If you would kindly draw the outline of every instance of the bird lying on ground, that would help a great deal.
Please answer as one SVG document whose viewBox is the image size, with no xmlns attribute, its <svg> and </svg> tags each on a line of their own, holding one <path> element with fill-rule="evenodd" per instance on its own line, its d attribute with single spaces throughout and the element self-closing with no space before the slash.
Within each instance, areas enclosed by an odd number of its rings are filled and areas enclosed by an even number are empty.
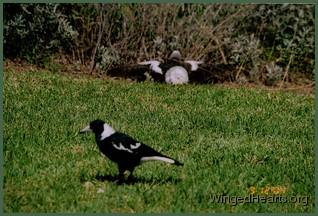
<svg viewBox="0 0 318 216">
<path fill-rule="evenodd" d="M 127 180 L 130 181 L 132 180 L 132 174 L 136 166 L 140 165 L 141 162 L 157 160 L 176 165 L 180 166 L 184 165 L 176 160 L 166 156 L 160 153 L 148 146 L 142 143 L 137 141 L 131 137 L 125 134 L 120 132 L 116 132 L 110 125 L 101 120 L 98 119 L 93 121 L 86 127 L 81 130 L 80 133 L 89 132 L 94 132 L 96 141 L 100 151 L 104 154 L 111 160 L 117 164 L 119 173 L 117 183 L 122 183 L 125 181 L 124 174 L 125 171 L 129 171 L 130 173 Z"/>
<path fill-rule="evenodd" d="M 144 61 L 137 64 L 142 65 L 149 65 L 150 70 L 159 75 L 160 75 L 164 76 L 165 80 L 166 83 L 173 84 L 185 84 L 189 82 L 189 77 L 188 73 L 194 71 L 195 71 L 199 68 L 199 64 L 203 64 L 203 61 L 196 61 L 192 60 L 182 61 L 180 51 L 176 50 L 171 53 L 169 57 L 165 62 L 161 62 L 157 60 Z"/>
</svg>

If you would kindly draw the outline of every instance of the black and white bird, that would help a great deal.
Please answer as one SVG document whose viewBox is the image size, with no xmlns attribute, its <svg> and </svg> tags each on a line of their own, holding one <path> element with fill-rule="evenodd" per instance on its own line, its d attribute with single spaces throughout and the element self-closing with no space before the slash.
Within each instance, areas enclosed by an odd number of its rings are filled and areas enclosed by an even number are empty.
<svg viewBox="0 0 318 216">
<path fill-rule="evenodd" d="M 151 70 L 155 73 L 156 73 L 164 77 L 165 82 L 171 84 L 185 84 L 189 82 L 189 71 L 195 71 L 199 68 L 199 64 L 203 64 L 203 61 L 196 61 L 192 60 L 182 61 L 180 52 L 178 50 L 174 50 L 170 55 L 167 61 L 163 62 L 157 61 L 159 60 L 154 60 L 146 61 L 138 63 L 140 65 L 149 65 Z"/>
<path fill-rule="evenodd" d="M 118 179 L 119 183 L 124 181 L 124 172 L 129 171 L 130 173 L 127 180 L 132 180 L 132 174 L 136 166 L 140 165 L 142 161 L 143 162 L 156 160 L 180 166 L 183 164 L 176 160 L 166 156 L 158 152 L 152 148 L 142 143 L 137 141 L 128 135 L 120 132 L 115 131 L 112 127 L 103 121 L 98 119 L 91 122 L 88 126 L 84 128 L 80 131 L 82 133 L 92 131 L 95 135 L 95 139 L 99 148 L 99 150 L 111 160 L 116 163 L 117 163 L 119 172 Z"/>
</svg>

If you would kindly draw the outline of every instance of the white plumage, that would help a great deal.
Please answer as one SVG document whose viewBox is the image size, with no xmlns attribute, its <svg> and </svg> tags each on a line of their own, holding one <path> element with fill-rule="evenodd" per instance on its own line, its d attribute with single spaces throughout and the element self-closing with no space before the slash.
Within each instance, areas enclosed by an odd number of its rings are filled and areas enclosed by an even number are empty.
<svg viewBox="0 0 318 216">
<path fill-rule="evenodd" d="M 191 65 L 191 71 L 196 71 L 198 68 L 200 63 L 201 64 L 205 62 L 201 61 L 198 61 L 190 60 L 186 60 L 185 63 L 187 63 Z"/>
<path fill-rule="evenodd" d="M 165 75 L 165 79 L 166 83 L 173 84 L 184 84 L 189 82 L 189 78 L 188 73 L 185 68 L 184 68 L 180 66 L 176 66 L 172 67 L 167 71 Z"/>
<path fill-rule="evenodd" d="M 137 64 L 142 65 L 150 65 L 150 69 L 155 72 L 161 74 L 163 74 L 162 70 L 159 66 L 161 63 L 159 61 L 155 60 L 152 60 L 148 61 L 144 61 Z"/>
<path fill-rule="evenodd" d="M 150 161 L 155 160 L 162 161 L 173 164 L 174 162 L 174 160 L 169 158 L 158 156 L 150 156 L 146 157 L 142 157 L 141 160 L 142 161 Z"/>
</svg>

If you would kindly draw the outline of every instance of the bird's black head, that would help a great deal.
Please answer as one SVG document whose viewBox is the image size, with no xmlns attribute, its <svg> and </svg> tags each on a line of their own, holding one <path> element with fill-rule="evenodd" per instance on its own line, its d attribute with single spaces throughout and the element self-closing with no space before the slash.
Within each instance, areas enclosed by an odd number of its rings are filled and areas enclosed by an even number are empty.
<svg viewBox="0 0 318 216">
<path fill-rule="evenodd" d="M 101 120 L 97 119 L 98 120 L 91 121 L 89 125 L 81 130 L 80 133 L 88 132 L 91 131 L 96 134 L 101 134 L 103 132 L 104 128 L 104 126 L 105 122 Z"/>
</svg>

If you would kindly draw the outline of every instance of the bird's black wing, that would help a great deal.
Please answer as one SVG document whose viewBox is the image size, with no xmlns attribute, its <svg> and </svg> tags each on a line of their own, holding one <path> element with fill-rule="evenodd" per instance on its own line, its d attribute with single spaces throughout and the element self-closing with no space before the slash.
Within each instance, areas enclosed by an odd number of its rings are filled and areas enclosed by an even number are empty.
<svg viewBox="0 0 318 216">
<path fill-rule="evenodd" d="M 164 156 L 152 148 L 142 143 L 127 135 L 126 134 L 117 132 L 117 133 L 110 137 L 111 138 L 110 142 L 112 143 L 113 147 L 119 151 L 123 151 L 127 152 L 136 156 L 139 155 L 140 157 L 149 156 Z"/>
<path fill-rule="evenodd" d="M 122 164 L 127 167 L 130 166 L 134 166 L 138 164 L 142 159 L 142 158 L 158 156 L 164 158 L 172 160 L 175 165 L 181 165 L 183 164 L 176 160 L 162 154 L 147 145 L 137 141 L 131 137 L 125 134 L 116 132 L 115 134 L 108 138 L 111 145 L 112 150 L 112 155 L 109 155 L 110 158 L 115 161 Z M 171 161 L 168 163 L 172 163 Z"/>
<path fill-rule="evenodd" d="M 139 81 L 143 81 L 146 80 L 145 72 L 149 72 L 149 66 L 143 65 L 118 65 L 116 66 L 111 68 L 107 70 L 107 75 L 115 77 L 120 77 L 134 79 Z"/>
</svg>

